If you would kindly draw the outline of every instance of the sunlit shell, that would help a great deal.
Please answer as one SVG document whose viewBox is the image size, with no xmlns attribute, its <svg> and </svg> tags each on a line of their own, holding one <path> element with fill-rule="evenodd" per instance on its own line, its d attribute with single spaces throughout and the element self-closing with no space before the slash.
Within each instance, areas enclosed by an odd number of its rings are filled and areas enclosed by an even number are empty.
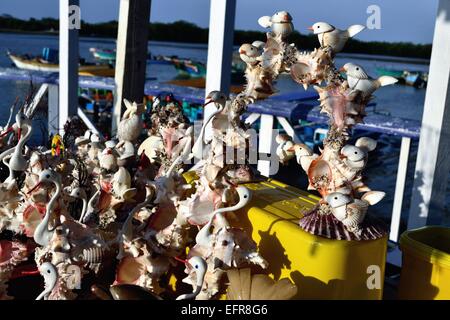
<svg viewBox="0 0 450 320">
<path fill-rule="evenodd" d="M 153 162 L 157 156 L 157 152 L 161 152 L 164 150 L 164 146 L 162 138 L 160 136 L 152 135 L 142 142 L 138 149 L 138 155 L 140 155 L 143 151 L 151 162 Z"/>
<path fill-rule="evenodd" d="M 364 240 L 374 240 L 383 237 L 387 234 L 387 226 L 381 221 L 366 215 L 364 220 L 360 226 L 359 232 L 354 233 L 349 231 L 346 226 L 330 213 L 324 214 L 316 210 L 306 215 L 300 220 L 299 224 L 302 229 L 312 234 L 330 239 L 343 240 L 355 240 L 359 241 Z"/>
<path fill-rule="evenodd" d="M 328 162 L 319 158 L 311 162 L 308 170 L 308 174 L 310 186 L 319 191 L 323 196 L 328 192 L 326 191 L 333 179 L 330 165 Z"/>
</svg>

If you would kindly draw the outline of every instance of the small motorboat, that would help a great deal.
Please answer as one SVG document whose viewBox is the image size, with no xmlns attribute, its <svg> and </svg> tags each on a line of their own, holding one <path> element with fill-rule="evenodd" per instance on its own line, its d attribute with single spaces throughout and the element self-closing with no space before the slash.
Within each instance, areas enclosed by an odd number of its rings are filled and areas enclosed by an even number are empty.
<svg viewBox="0 0 450 320">
<path fill-rule="evenodd" d="M 95 59 L 109 61 L 115 61 L 116 57 L 116 52 L 115 50 L 105 49 L 94 48 L 90 48 L 89 51 L 91 52 Z"/>
<path fill-rule="evenodd" d="M 170 60 L 180 76 L 182 77 L 199 78 L 204 78 L 206 75 L 206 67 L 204 63 L 187 59 L 180 59 L 176 57 L 171 57 Z"/>
<path fill-rule="evenodd" d="M 426 72 L 418 71 L 413 71 L 393 69 L 378 67 L 376 70 L 379 76 L 391 76 L 397 78 L 399 81 L 399 83 L 403 83 L 407 85 L 413 86 L 417 88 L 424 88 L 427 83 L 428 74 Z"/>
<path fill-rule="evenodd" d="M 390 76 L 394 77 L 398 79 L 402 79 L 403 78 L 404 70 L 390 69 L 387 68 L 377 67 L 376 70 L 379 76 Z"/>
<path fill-rule="evenodd" d="M 51 61 L 47 60 L 42 57 L 31 57 L 27 55 L 23 56 L 15 55 L 8 51 L 7 54 L 16 67 L 20 69 L 27 70 L 47 72 L 59 72 L 59 65 L 57 61 Z M 79 65 L 79 75 L 84 76 L 114 77 L 115 73 L 115 69 L 109 64 L 91 64 L 83 63 Z"/>
<path fill-rule="evenodd" d="M 106 61 L 109 63 L 115 63 L 116 57 L 116 50 L 112 49 L 105 49 L 92 47 L 89 50 L 92 54 L 94 58 L 100 61 Z M 154 56 L 153 57 L 151 53 L 148 53 L 147 58 L 147 62 L 150 64 L 160 64 L 169 65 L 173 63 L 168 59 L 164 59 L 166 58 L 163 56 Z"/>
<path fill-rule="evenodd" d="M 408 85 L 413 86 L 417 88 L 423 88 L 426 86 L 427 80 L 426 82 L 427 77 L 428 76 L 419 71 L 414 71 L 410 72 L 405 70 L 404 75 L 405 83 Z"/>
</svg>

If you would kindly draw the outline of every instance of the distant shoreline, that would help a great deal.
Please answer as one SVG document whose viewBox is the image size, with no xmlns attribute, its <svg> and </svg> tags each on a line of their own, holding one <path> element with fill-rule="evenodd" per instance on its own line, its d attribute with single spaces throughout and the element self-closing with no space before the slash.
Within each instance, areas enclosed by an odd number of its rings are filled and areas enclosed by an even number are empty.
<svg viewBox="0 0 450 320">
<path fill-rule="evenodd" d="M 393 57 L 398 57 L 411 63 L 426 64 L 431 55 L 431 44 L 417 44 L 401 42 L 381 42 L 377 41 L 365 42 L 354 39 L 350 39 L 345 48 L 345 53 L 372 55 L 379 55 Z M 177 21 L 172 23 L 149 23 L 148 27 L 149 41 L 173 42 L 178 43 L 207 44 L 209 30 L 185 21 Z M 44 35 L 58 36 L 59 27 L 59 19 L 50 18 L 23 20 L 8 16 L 2 15 L 0 18 L 0 32 L 7 33 Z M 92 24 L 81 21 L 80 37 L 115 38 L 117 34 L 118 21 L 114 21 Z M 295 30 L 289 37 L 288 41 L 305 50 L 312 50 L 318 46 L 318 41 L 316 36 L 312 34 L 301 34 Z M 267 38 L 265 32 L 259 31 L 251 31 L 235 30 L 234 35 L 234 45 L 240 45 L 244 43 L 251 43 L 256 40 L 264 41 Z"/>
</svg>

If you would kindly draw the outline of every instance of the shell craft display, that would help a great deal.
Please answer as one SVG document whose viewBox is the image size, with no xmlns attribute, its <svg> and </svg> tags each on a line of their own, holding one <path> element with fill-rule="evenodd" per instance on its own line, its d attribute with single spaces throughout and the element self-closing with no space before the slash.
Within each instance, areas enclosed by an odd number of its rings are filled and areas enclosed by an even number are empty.
<svg viewBox="0 0 450 320">
<path fill-rule="evenodd" d="M 356 24 L 342 31 L 322 21 L 312 26 L 320 46 L 311 52 L 303 52 L 287 42 L 293 30 L 293 17 L 287 12 L 281 11 L 271 16 L 263 16 L 257 21 L 267 32 L 267 40 L 240 45 L 239 53 L 246 66 L 246 87 L 240 94 L 230 97 L 219 91 L 208 92 L 204 103 L 215 108 L 194 136 L 194 126 L 183 113 L 182 103 L 169 94 L 154 97 L 150 104 L 124 101 L 125 109 L 115 135 L 107 140 L 83 126 L 77 117 L 70 118 L 61 136 L 55 135 L 47 147 L 28 144 L 33 128 L 31 104 L 25 101 L 16 114 L 14 123 L 8 123 L 0 133 L 0 160 L 6 169 L 0 185 L 0 299 L 10 299 L 8 284 L 18 277 L 42 275 L 45 284 L 37 300 L 108 299 L 218 299 L 226 295 L 230 299 L 291 299 L 299 289 L 289 279 L 273 280 L 267 276 L 269 264 L 259 252 L 257 244 L 242 226 L 242 210 L 250 205 L 253 192 L 243 184 L 262 180 L 249 160 L 249 126 L 241 119 L 249 104 L 277 93 L 275 82 L 280 74 L 288 74 L 303 87 L 313 86 L 319 95 L 320 111 L 329 117 L 329 131 L 319 154 L 285 134 L 275 138 L 278 145 L 276 153 L 283 164 L 295 158 L 308 177 L 308 189 L 317 191 L 321 197 L 319 203 L 301 219 L 299 228 L 316 235 L 339 240 L 365 240 L 376 239 L 386 234 L 385 227 L 370 215 L 370 207 L 383 199 L 384 192 L 371 190 L 362 177 L 370 154 L 377 147 L 375 140 L 363 136 L 350 145 L 351 128 L 364 120 L 366 106 L 380 87 L 394 83 L 396 79 L 385 76 L 374 80 L 358 65 L 349 62 L 337 70 L 333 60 L 347 41 L 365 28 Z M 168 279 L 183 270 L 182 282 L 191 286 L 192 290 L 174 291 Z M 211 135 L 207 135 L 207 126 L 211 126 Z M 229 153 L 236 155 L 229 161 Z"/>
</svg>

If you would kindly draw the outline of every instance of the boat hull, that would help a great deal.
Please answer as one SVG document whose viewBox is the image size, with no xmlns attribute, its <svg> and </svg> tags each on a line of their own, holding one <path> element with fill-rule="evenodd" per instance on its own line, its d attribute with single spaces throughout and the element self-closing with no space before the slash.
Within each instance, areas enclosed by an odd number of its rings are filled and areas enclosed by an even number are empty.
<svg viewBox="0 0 450 320">
<path fill-rule="evenodd" d="M 20 69 L 33 71 L 52 72 L 59 72 L 59 65 L 57 64 L 44 63 L 33 59 L 25 59 L 18 56 L 12 54 L 8 54 L 8 55 L 16 67 Z M 110 66 L 105 64 L 106 65 L 85 65 L 79 67 L 79 75 L 84 76 L 90 76 L 113 77 L 115 74 L 115 69 Z"/>
</svg>

